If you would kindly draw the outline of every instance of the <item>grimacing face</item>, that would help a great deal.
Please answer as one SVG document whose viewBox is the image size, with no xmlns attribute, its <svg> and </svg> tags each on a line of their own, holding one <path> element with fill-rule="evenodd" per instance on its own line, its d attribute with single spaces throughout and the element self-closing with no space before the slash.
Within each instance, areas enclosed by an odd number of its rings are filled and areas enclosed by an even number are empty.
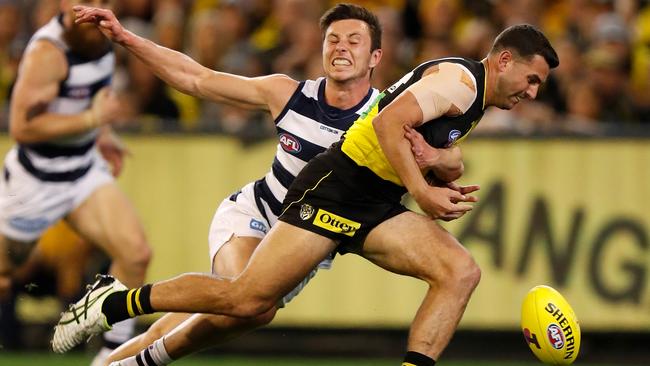
<svg viewBox="0 0 650 366">
<path fill-rule="evenodd" d="M 333 22 L 327 29 L 323 43 L 323 67 L 326 75 L 330 78 L 339 82 L 343 82 L 368 76 L 371 68 L 375 66 L 378 62 L 378 51 L 370 52 L 371 46 L 370 30 L 368 24 L 360 20 L 354 19 L 346 19 Z"/>
<path fill-rule="evenodd" d="M 529 59 L 518 57 L 514 57 L 507 63 L 498 80 L 496 89 L 498 97 L 495 104 L 498 108 L 505 109 L 511 109 L 523 99 L 534 100 L 542 83 L 546 81 L 550 71 L 549 65 L 541 55 L 535 55 Z"/>
</svg>

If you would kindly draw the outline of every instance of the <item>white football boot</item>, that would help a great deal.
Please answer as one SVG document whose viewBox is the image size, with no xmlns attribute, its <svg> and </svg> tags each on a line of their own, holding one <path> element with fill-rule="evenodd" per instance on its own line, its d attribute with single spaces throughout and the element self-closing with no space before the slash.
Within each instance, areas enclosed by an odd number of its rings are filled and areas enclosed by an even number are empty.
<svg viewBox="0 0 650 366">
<path fill-rule="evenodd" d="M 107 322 L 106 316 L 102 312 L 102 305 L 107 296 L 115 292 L 127 290 L 127 287 L 110 275 L 98 275 L 96 281 L 93 285 L 89 285 L 87 294 L 75 304 L 71 304 L 68 309 L 61 314 L 61 319 L 55 327 L 54 335 L 51 343 L 53 351 L 57 353 L 65 353 L 77 345 L 89 339 L 93 336 L 109 330 L 112 328 Z"/>
</svg>

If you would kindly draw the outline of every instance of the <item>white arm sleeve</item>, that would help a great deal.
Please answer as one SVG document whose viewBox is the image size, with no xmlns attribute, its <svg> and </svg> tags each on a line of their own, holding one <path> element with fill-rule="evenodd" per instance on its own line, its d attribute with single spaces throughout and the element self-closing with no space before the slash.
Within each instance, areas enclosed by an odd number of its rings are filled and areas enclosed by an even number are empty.
<svg viewBox="0 0 650 366">
<path fill-rule="evenodd" d="M 454 106 L 464 114 L 474 102 L 477 96 L 477 90 L 475 78 L 466 68 L 461 65 L 453 63 L 442 63 L 437 65 L 438 69 L 427 75 L 406 89 L 414 95 L 423 113 L 423 122 L 429 121 L 442 116 L 450 112 L 451 107 Z"/>
</svg>

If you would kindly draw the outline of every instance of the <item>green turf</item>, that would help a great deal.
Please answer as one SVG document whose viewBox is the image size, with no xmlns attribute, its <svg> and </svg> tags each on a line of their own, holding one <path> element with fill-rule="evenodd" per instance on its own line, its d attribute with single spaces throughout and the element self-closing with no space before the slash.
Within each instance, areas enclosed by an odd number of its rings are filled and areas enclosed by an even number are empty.
<svg viewBox="0 0 650 366">
<path fill-rule="evenodd" d="M 243 358 L 208 356 L 196 356 L 174 363 L 173 366 L 306 366 L 399 366 L 399 360 L 373 359 L 327 359 L 287 358 Z M 11 353 L 0 351 L 0 366 L 38 366 L 42 365 L 53 366 L 84 366 L 90 364 L 90 357 L 82 354 L 59 355 L 44 353 Z M 541 366 L 541 363 L 533 362 L 477 362 L 446 361 L 438 363 L 442 366 Z M 575 366 L 588 366 L 590 365 L 576 361 Z M 614 366 L 600 364 L 597 366 Z"/>
</svg>

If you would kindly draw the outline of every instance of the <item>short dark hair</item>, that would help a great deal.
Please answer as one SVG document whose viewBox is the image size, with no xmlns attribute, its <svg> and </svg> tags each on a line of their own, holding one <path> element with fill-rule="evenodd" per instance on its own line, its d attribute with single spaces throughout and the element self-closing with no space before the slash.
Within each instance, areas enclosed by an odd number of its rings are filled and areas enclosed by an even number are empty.
<svg viewBox="0 0 650 366">
<path fill-rule="evenodd" d="M 499 34 L 495 40 L 490 53 L 495 53 L 507 49 L 513 51 L 519 56 L 528 59 L 536 55 L 540 55 L 544 58 L 551 69 L 559 66 L 559 59 L 557 54 L 544 34 L 534 26 L 529 24 L 518 24 L 507 28 Z"/>
<path fill-rule="evenodd" d="M 355 19 L 360 20 L 368 24 L 370 30 L 371 44 L 371 52 L 381 48 L 382 29 L 378 19 L 375 14 L 374 14 L 364 7 L 353 4 L 344 3 L 340 3 L 326 11 L 320 20 L 320 28 L 324 35 L 325 31 L 333 22 L 348 19 Z"/>
</svg>

